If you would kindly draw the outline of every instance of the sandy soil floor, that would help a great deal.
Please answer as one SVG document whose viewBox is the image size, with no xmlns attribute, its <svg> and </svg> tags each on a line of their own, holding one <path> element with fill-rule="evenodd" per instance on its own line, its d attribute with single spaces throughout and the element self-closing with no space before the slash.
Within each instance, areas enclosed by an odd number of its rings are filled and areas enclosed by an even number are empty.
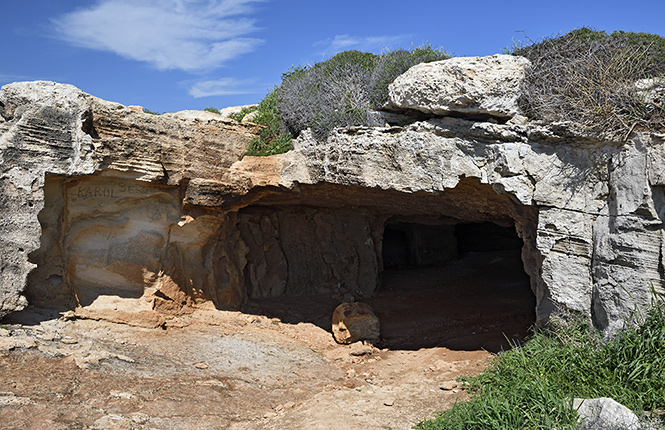
<svg viewBox="0 0 665 430">
<path fill-rule="evenodd" d="M 451 382 L 459 377 L 474 375 L 486 368 L 493 352 L 507 345 L 506 338 L 521 339 L 533 320 L 534 298 L 523 275 L 516 276 L 515 256 L 499 253 L 473 254 L 442 268 L 386 272 L 382 294 L 367 299 L 382 321 L 382 342 L 375 347 L 358 344 L 346 346 L 336 344 L 330 333 L 330 315 L 340 299 L 326 296 L 287 297 L 252 301 L 245 312 L 201 311 L 171 319 L 163 328 L 153 329 L 105 321 L 63 318 L 48 310 L 31 309 L 3 320 L 0 336 L 0 428 L 21 429 L 406 429 L 463 399 L 468 394 Z"/>
</svg>

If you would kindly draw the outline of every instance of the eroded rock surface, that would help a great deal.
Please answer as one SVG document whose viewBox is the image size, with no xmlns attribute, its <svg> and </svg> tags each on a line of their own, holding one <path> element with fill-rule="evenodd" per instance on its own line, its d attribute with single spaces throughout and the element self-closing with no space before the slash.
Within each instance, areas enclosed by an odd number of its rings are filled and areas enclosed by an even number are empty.
<svg viewBox="0 0 665 430">
<path fill-rule="evenodd" d="M 626 142 L 607 142 L 586 136 L 569 124 L 538 125 L 523 119 L 498 125 L 495 119 L 517 115 L 514 90 L 526 60 L 498 57 L 463 59 L 414 68 L 393 84 L 393 91 L 416 93 L 432 72 L 449 74 L 445 82 L 457 82 L 459 89 L 434 94 L 454 98 L 446 104 L 423 95 L 425 102 L 393 103 L 408 118 L 413 109 L 428 112 L 428 118 L 414 117 L 409 126 L 339 129 L 322 142 L 306 132 L 294 141 L 295 150 L 273 157 L 243 157 L 249 139 L 257 133 L 259 127 L 205 112 L 150 115 L 90 96 L 70 86 L 46 82 L 15 83 L 0 90 L 0 201 L 4 213 L 0 221 L 0 316 L 20 309 L 28 303 L 75 308 L 125 321 L 130 314 L 183 313 L 194 307 L 241 308 L 249 298 L 329 292 L 343 288 L 355 294 L 372 295 L 381 286 L 385 226 L 418 224 L 407 232 L 433 232 L 451 243 L 437 248 L 436 241 L 421 240 L 413 261 L 442 261 L 455 257 L 454 228 L 457 224 L 490 222 L 515 229 L 522 242 L 522 261 L 536 299 L 537 323 L 544 323 L 554 313 L 576 312 L 592 320 L 599 328 L 610 331 L 620 327 L 633 310 L 649 306 L 652 292 L 663 293 L 665 192 L 664 135 L 636 134 Z"/>
<path fill-rule="evenodd" d="M 188 179 L 218 180 L 244 153 L 247 139 L 256 130 L 256 126 L 243 126 L 217 115 L 184 119 L 176 115 L 162 117 L 136 112 L 121 105 L 96 99 L 71 86 L 46 82 L 28 82 L 4 86 L 0 95 L 0 114 L 4 120 L 0 125 L 0 199 L 4 213 L 0 225 L 0 243 L 3 250 L 0 266 L 0 316 L 22 308 L 27 304 L 23 294 L 28 284 L 28 275 L 33 269 L 27 294 L 38 305 L 89 305 L 110 290 L 113 303 L 102 305 L 117 310 L 117 298 L 141 299 L 164 276 L 188 279 L 178 285 L 194 297 L 203 296 L 208 300 L 239 306 L 243 299 L 222 287 L 211 292 L 205 279 L 196 279 L 195 273 L 203 263 L 197 258 L 198 266 L 183 264 L 180 249 L 205 246 L 221 250 L 217 257 L 236 252 L 235 247 L 226 251 L 226 244 L 192 243 L 203 239 L 177 233 L 183 230 L 195 231 L 190 223 L 178 224 L 183 216 L 181 195 Z M 202 214 L 194 224 L 206 232 L 215 243 L 221 219 L 217 215 L 212 223 Z M 214 282 L 237 282 L 238 275 L 228 270 Z M 180 275 L 168 271 L 173 264 L 189 273 Z M 152 306 L 138 303 L 128 306 L 134 311 Z"/>
<path fill-rule="evenodd" d="M 456 113 L 482 114 L 498 117 L 512 117 L 520 113 L 517 101 L 520 94 L 520 85 L 524 77 L 525 68 L 531 63 L 526 58 L 512 55 L 496 55 L 487 57 L 457 57 L 435 62 L 419 64 L 397 78 L 389 87 L 389 106 L 404 109 L 413 109 L 426 113 L 441 115 Z"/>
</svg>

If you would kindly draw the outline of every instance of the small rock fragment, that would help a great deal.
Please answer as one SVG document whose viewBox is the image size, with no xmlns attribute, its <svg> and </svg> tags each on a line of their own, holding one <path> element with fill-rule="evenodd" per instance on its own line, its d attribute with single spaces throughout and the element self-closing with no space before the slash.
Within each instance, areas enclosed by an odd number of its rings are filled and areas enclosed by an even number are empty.
<svg viewBox="0 0 665 430">
<path fill-rule="evenodd" d="M 207 369 L 209 367 L 206 363 L 200 362 L 201 363 L 197 363 L 193 366 L 199 369 Z"/>
<path fill-rule="evenodd" d="M 17 405 L 27 405 L 33 403 L 30 398 L 26 397 L 19 397 L 12 393 L 2 393 L 7 395 L 0 395 L 0 406 Z"/>
<path fill-rule="evenodd" d="M 77 319 L 77 316 L 75 312 L 70 310 L 63 313 L 62 312 L 62 316 L 59 319 L 62 321 L 68 321 Z"/>
<path fill-rule="evenodd" d="M 385 400 L 383 404 L 386 406 L 390 407 L 394 405 L 394 399 L 387 399 L 389 400 Z"/>
<path fill-rule="evenodd" d="M 637 415 L 627 407 L 617 402 L 611 398 L 600 398 L 590 399 L 574 398 L 572 406 L 578 413 L 581 423 L 580 429 L 584 430 L 595 429 L 638 429 L 645 428 L 640 425 L 640 421 Z"/>
<path fill-rule="evenodd" d="M 351 347 L 349 353 L 352 356 L 356 356 L 371 355 L 373 352 L 373 346 L 368 344 L 364 344 L 361 342 L 356 342 L 351 345 Z"/>
<path fill-rule="evenodd" d="M 526 125 L 529 121 L 528 117 L 518 114 L 514 115 L 511 119 L 507 121 L 507 124 L 512 125 Z"/>
<path fill-rule="evenodd" d="M 146 424 L 150 419 L 150 418 L 147 414 L 136 412 L 137 413 L 132 413 L 131 412 L 130 417 L 132 421 L 138 424 Z"/>
<path fill-rule="evenodd" d="M 132 358 L 121 354 L 117 354 L 119 355 L 116 355 L 116 358 L 122 361 L 124 361 L 129 363 L 133 363 L 136 361 Z"/>
<path fill-rule="evenodd" d="M 440 389 L 442 390 L 449 391 L 454 390 L 454 389 L 459 387 L 460 386 L 459 382 L 452 380 L 451 381 L 447 381 L 442 384 L 441 383 Z"/>
</svg>

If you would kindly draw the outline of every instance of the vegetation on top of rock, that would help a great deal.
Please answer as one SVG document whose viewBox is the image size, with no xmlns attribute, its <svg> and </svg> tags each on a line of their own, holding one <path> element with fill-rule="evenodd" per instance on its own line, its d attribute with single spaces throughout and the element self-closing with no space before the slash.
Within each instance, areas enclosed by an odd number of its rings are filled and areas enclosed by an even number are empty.
<svg viewBox="0 0 665 430">
<path fill-rule="evenodd" d="M 295 68 L 283 75 L 282 83 L 277 92 L 277 106 L 287 130 L 295 136 L 305 129 L 311 128 L 316 136 L 325 137 L 332 129 L 339 127 L 365 125 L 370 126 L 379 124 L 372 111 L 379 108 L 387 101 L 389 84 L 397 77 L 416 64 L 450 58 L 443 50 L 429 45 L 424 45 L 408 51 L 400 49 L 379 55 L 357 51 L 347 51 L 339 53 L 328 60 L 311 66 Z"/>
<path fill-rule="evenodd" d="M 292 137 L 284 127 L 277 109 L 276 102 L 277 97 L 276 93 L 278 89 L 276 88 L 271 92 L 261 101 L 256 109 L 257 113 L 253 120 L 254 123 L 264 126 L 258 136 L 252 140 L 248 148 L 247 155 L 254 156 L 263 156 L 279 154 L 289 151 L 293 148 L 292 141 Z"/>
<path fill-rule="evenodd" d="M 220 110 L 214 107 L 208 107 L 203 110 L 209 112 L 216 114 L 220 114 Z"/>
<path fill-rule="evenodd" d="M 246 116 L 250 113 L 258 110 L 258 106 L 246 106 L 241 108 L 238 112 L 234 112 L 228 115 L 228 117 L 235 120 L 239 122 L 241 122 L 245 116 Z"/>
<path fill-rule="evenodd" d="M 155 115 L 161 115 L 161 113 L 149 110 L 150 109 L 144 108 L 143 107 L 143 112 L 148 114 Z"/>
<path fill-rule="evenodd" d="M 580 125 L 589 132 L 613 138 L 627 138 L 633 130 L 665 131 L 665 38 L 652 34 L 617 31 L 608 33 L 583 27 L 565 34 L 515 46 L 510 53 L 528 58 L 532 62 L 526 73 L 519 102 L 520 108 L 528 117 L 546 122 L 569 121 Z M 416 64 L 451 58 L 441 48 L 425 45 L 408 51 L 402 49 L 377 55 L 358 51 L 345 51 L 315 65 L 294 67 L 282 76 L 282 83 L 269 94 L 258 109 L 260 113 L 253 121 L 266 127 L 261 136 L 252 143 L 249 154 L 254 155 L 270 155 L 291 150 L 291 139 L 309 127 L 317 138 L 324 138 L 336 127 L 361 126 L 375 126 L 381 123 L 379 115 L 375 112 L 387 102 L 388 86 L 397 77 Z M 231 117 L 240 121 L 249 112 L 241 112 Z"/>
<path fill-rule="evenodd" d="M 649 311 L 646 317 L 635 327 L 614 334 L 612 341 L 606 342 L 587 323 L 580 321 L 560 325 L 547 332 L 537 333 L 523 345 L 498 356 L 491 367 L 478 377 L 465 379 L 472 396 L 469 401 L 456 404 L 451 410 L 441 412 L 437 418 L 420 423 L 416 428 L 424 430 L 465 429 L 471 428 L 494 429 L 529 429 L 540 428 L 579 429 L 576 411 L 571 408 L 572 398 L 587 398 L 610 397 L 639 414 L 643 411 L 661 413 L 665 408 L 665 304 L 661 301 Z M 659 415 L 661 424 L 665 424 L 665 415 Z"/>
<path fill-rule="evenodd" d="M 424 45 L 408 51 L 401 49 L 377 55 L 358 51 L 347 51 L 339 53 L 328 60 L 311 66 L 294 67 L 282 75 L 282 82 L 259 104 L 257 116 L 252 121 L 265 126 L 259 138 L 252 141 L 247 155 L 271 155 L 288 151 L 292 148 L 291 138 L 310 127 L 316 136 L 325 137 L 335 127 L 366 125 L 377 125 L 378 121 L 372 111 L 379 108 L 387 101 L 389 84 L 398 76 L 416 64 L 450 58 L 443 50 L 429 45 Z M 231 117 L 240 121 L 248 111 Z"/>
<path fill-rule="evenodd" d="M 590 131 L 612 135 L 627 136 L 633 130 L 661 131 L 665 129 L 665 105 L 662 100 L 654 102 L 636 83 L 641 80 L 665 75 L 665 38 L 653 34 L 616 31 L 611 34 L 583 27 L 561 36 L 552 37 L 514 47 L 511 53 L 528 58 L 533 63 L 526 73 L 520 105 L 525 114 L 532 118 L 549 122 L 572 121 L 580 124 Z"/>
</svg>

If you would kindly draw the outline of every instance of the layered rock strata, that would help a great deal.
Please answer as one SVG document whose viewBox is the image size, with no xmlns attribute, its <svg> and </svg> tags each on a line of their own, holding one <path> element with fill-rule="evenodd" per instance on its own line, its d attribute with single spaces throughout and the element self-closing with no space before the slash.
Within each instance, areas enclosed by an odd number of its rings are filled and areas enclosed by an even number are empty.
<svg viewBox="0 0 665 430">
<path fill-rule="evenodd" d="M 501 121 L 484 107 L 473 112 L 430 109 L 429 118 L 415 117 L 409 125 L 335 130 L 324 142 L 304 131 L 289 153 L 265 158 L 243 157 L 248 141 L 259 128 L 208 113 L 146 114 L 89 96 L 71 86 L 45 82 L 7 84 L 0 92 L 0 249 L 0 316 L 21 309 L 29 302 L 42 306 L 80 307 L 94 314 L 121 315 L 134 313 L 183 312 L 197 305 L 239 310 L 248 298 L 328 292 L 340 287 L 369 296 L 381 286 L 383 233 L 389 223 L 417 223 L 446 233 L 454 224 L 486 221 L 514 227 L 523 243 L 522 260 L 536 298 L 538 323 L 545 323 L 553 313 L 578 312 L 604 330 L 618 329 L 635 309 L 646 309 L 655 294 L 663 294 L 663 220 L 665 216 L 664 135 L 638 133 L 625 142 L 606 142 L 582 135 L 568 124 L 537 124 L 508 118 L 518 115 L 510 101 Z M 419 103 L 416 96 L 411 104 L 399 106 L 406 114 Z"/>
</svg>

